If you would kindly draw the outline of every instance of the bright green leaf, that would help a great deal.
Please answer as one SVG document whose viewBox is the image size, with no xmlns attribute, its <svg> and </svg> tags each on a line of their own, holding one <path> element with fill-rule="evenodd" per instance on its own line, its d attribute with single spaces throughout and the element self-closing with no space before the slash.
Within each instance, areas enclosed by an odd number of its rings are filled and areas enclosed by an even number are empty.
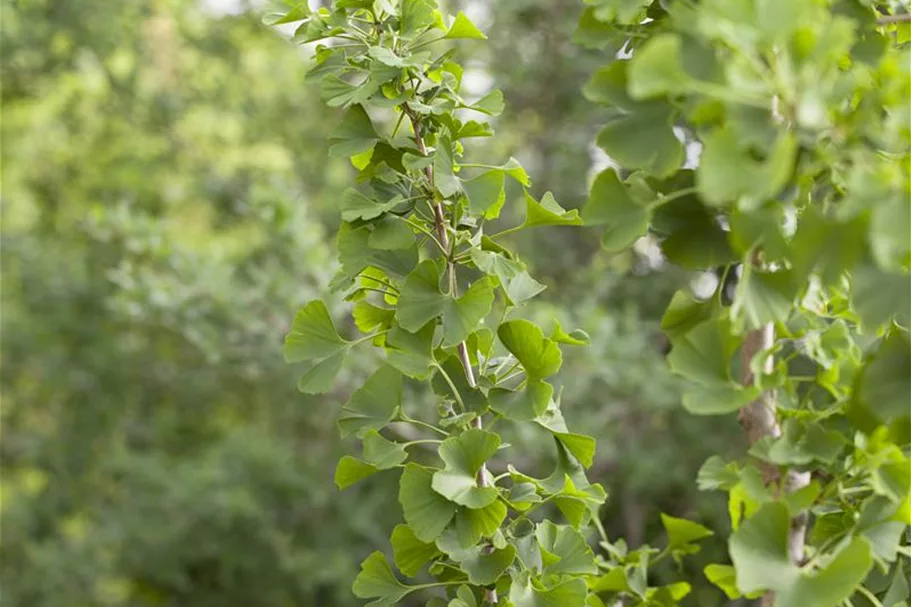
<svg viewBox="0 0 911 607">
<path fill-rule="evenodd" d="M 378 468 L 366 462 L 357 459 L 351 456 L 346 455 L 341 458 L 335 470 L 334 481 L 338 488 L 342 490 L 353 484 L 378 472 Z"/>
<path fill-rule="evenodd" d="M 674 517 L 661 513 L 661 521 L 668 536 L 668 549 L 672 551 L 683 548 L 693 542 L 713 535 L 712 531 L 703 526 L 688 520 Z"/>
<path fill-rule="evenodd" d="M 530 379 L 542 379 L 557 372 L 562 364 L 562 354 L 556 343 L 545 338 L 541 329 L 529 321 L 520 319 L 505 322 L 497 329 L 497 334 L 501 342 L 516 358 L 522 365 Z"/>
<path fill-rule="evenodd" d="M 485 40 L 487 38 L 468 18 L 462 11 L 459 11 L 452 25 L 444 37 L 448 39 L 476 39 Z"/>
<path fill-rule="evenodd" d="M 536 200 L 526 191 L 524 196 L 526 211 L 526 217 L 521 227 L 526 228 L 551 225 L 564 226 L 582 225 L 582 220 L 576 210 L 567 211 L 558 204 L 550 192 L 546 192 L 540 202 Z"/>
<path fill-rule="evenodd" d="M 477 475 L 484 463 L 497 452 L 500 442 L 499 435 L 478 429 L 470 429 L 457 436 L 446 439 L 439 447 L 439 454 L 445 465 L 444 469 L 433 474 L 432 488 L 451 501 L 475 509 L 484 508 L 494 501 L 498 494 L 497 488 L 490 486 L 482 487 L 478 484 Z"/>
</svg>

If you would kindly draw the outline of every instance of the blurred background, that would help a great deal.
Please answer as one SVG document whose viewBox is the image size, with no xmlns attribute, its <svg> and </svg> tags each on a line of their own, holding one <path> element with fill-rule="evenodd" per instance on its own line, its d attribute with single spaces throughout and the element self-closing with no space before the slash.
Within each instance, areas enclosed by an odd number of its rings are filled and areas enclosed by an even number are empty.
<svg viewBox="0 0 911 607">
<path fill-rule="evenodd" d="M 358 605 L 349 589 L 362 557 L 380 547 L 398 519 L 396 475 L 384 473 L 339 494 L 331 480 L 336 460 L 346 449 L 333 425 L 340 405 L 374 363 L 366 358 L 348 366 L 332 394 L 315 398 L 296 392 L 297 370 L 282 363 L 280 344 L 297 306 L 321 294 L 334 269 L 335 198 L 353 177 L 350 165 L 328 158 L 326 136 L 339 114 L 323 107 L 314 88 L 303 82 L 308 53 L 260 22 L 257 3 L 231 0 L 0 0 L 2 8 L 2 193 L 2 385 L 0 600 L 5 607 L 266 607 Z M 626 537 L 632 545 L 663 542 L 658 512 L 692 517 L 720 531 L 727 525 L 726 505 L 719 495 L 696 492 L 695 472 L 709 454 L 741 450 L 735 420 L 691 417 L 679 407 L 679 387 L 664 366 L 658 316 L 676 288 L 695 278 L 663 266 L 645 241 L 638 253 L 611 257 L 601 252 L 593 233 L 559 227 L 516 238 L 516 246 L 546 289 L 531 313 L 590 332 L 592 347 L 567 351 L 562 378 L 564 412 L 573 428 L 598 437 L 599 455 L 590 476 L 610 492 L 602 518 L 611 538 Z M 550 189 L 564 207 L 580 207 L 592 174 L 605 164 L 590 144 L 604 114 L 581 97 L 580 88 L 605 56 L 572 43 L 581 0 L 446 1 L 449 11 L 464 9 L 493 39 L 458 46 L 470 87 L 503 89 L 508 109 L 494 124 L 498 135 L 474 153 L 494 162 L 516 155 L 533 176 L 536 195 Z M 695 588 L 688 604 L 709 607 L 726 603 L 700 576 L 703 563 L 724 559 L 724 546 L 710 540 L 684 567 Z M 551 449 L 534 445 L 534 437 L 514 436 L 532 469 L 547 470 Z M 675 563 L 657 575 L 678 576 Z"/>
</svg>

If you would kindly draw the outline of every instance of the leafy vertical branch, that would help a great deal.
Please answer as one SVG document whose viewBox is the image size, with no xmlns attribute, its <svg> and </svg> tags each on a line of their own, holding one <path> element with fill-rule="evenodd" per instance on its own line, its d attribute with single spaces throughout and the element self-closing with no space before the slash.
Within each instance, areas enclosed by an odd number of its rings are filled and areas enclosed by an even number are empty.
<svg viewBox="0 0 911 607">
<path fill-rule="evenodd" d="M 613 117 L 598 134 L 597 144 L 631 174 L 623 181 L 611 168 L 597 176 L 582 215 L 588 225 L 601 227 L 605 249 L 623 251 L 641 237 L 655 238 L 668 261 L 695 272 L 738 263 L 742 271 L 730 306 L 720 297 L 701 299 L 685 288 L 672 298 L 661 324 L 673 344 L 667 362 L 691 383 L 682 405 L 696 415 L 737 413 L 750 439 L 748 457 L 728 462 L 715 455 L 699 471 L 700 487 L 728 491 L 734 532 L 728 542 L 732 564 L 711 564 L 704 574 L 731 598 L 764 596 L 764 605 L 833 607 L 856 600 L 873 603 L 907 598 L 907 527 L 911 520 L 911 479 L 894 473 L 908 468 L 911 348 L 908 331 L 911 308 L 911 204 L 908 194 L 911 131 L 894 117 L 911 103 L 911 74 L 892 69 L 909 58 L 908 32 L 892 18 L 846 1 L 737 2 L 665 3 L 646 0 L 626 3 L 592 0 L 580 20 L 577 39 L 592 47 L 627 51 L 594 74 L 583 93 L 592 101 L 613 108 Z M 683 169 L 684 149 L 672 125 L 701 146 L 697 169 Z M 875 564 L 890 582 L 882 583 L 872 572 Z M 844 104 L 852 96 L 865 102 Z"/>
<path fill-rule="evenodd" d="M 432 0 L 340 0 L 313 13 L 304 1 L 287 0 L 267 16 L 269 23 L 299 23 L 293 41 L 316 44 L 311 74 L 325 103 L 344 112 L 331 137 L 330 155 L 348 159 L 357 172 L 356 183 L 340 196 L 339 271 L 330 288 L 353 305 L 351 314 L 361 337 L 342 336 L 323 300 L 309 302 L 299 310 L 283 347 L 287 361 L 306 365 L 298 386 L 307 393 L 328 392 L 353 349 L 375 347 L 384 362 L 341 406 L 340 432 L 360 440 L 359 453 L 341 458 L 334 479 L 341 490 L 379 474 L 397 474 L 404 522 L 390 534 L 392 559 L 399 572 L 416 581 L 403 583 L 381 550 L 364 560 L 352 591 L 375 605 L 392 605 L 419 593 L 433 605 L 472 607 L 482 603 L 526 607 L 542 604 L 583 607 L 607 600 L 642 601 L 655 596 L 672 606 L 689 591 L 683 586 L 649 587 L 650 547 L 629 550 L 622 541 L 600 544 L 605 553 L 597 556 L 585 537 L 607 493 L 584 474 L 595 456 L 595 439 L 569 430 L 553 381 L 562 364 L 562 348 L 587 345 L 584 331 L 548 330 L 520 317 L 521 305 L 544 290 L 502 237 L 525 229 L 581 225 L 578 212 L 564 210 L 550 193 L 532 195 L 530 177 L 514 158 L 501 165 L 462 162 L 462 157 L 473 138 L 493 136 L 489 124 L 465 116 L 497 116 L 505 106 L 499 90 L 471 102 L 460 94 L 462 71 L 447 41 L 486 38 L 463 13 L 447 19 Z M 504 420 L 549 435 L 556 464 L 550 475 L 540 479 L 509 464 L 510 452 L 485 419 Z M 696 549 L 695 542 L 710 533 L 699 525 L 667 518 L 670 545 L 663 554 L 679 557 Z M 507 201 L 505 180 L 517 182 L 526 216 L 521 223 L 494 235 L 485 232 L 487 222 L 497 219 Z M 407 384 L 432 396 L 437 406 L 424 411 L 405 398 Z M 435 447 L 435 457 L 411 457 L 414 444 Z M 408 442 L 390 424 L 411 424 Z M 406 117 L 413 133 L 399 134 Z"/>
</svg>

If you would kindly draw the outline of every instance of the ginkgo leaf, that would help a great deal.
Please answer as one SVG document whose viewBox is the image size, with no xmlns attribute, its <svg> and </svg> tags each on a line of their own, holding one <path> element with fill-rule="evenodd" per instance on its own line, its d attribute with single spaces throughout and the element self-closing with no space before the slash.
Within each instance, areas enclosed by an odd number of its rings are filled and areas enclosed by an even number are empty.
<svg viewBox="0 0 911 607">
<path fill-rule="evenodd" d="M 444 37 L 448 39 L 479 39 L 483 40 L 487 38 L 470 20 L 462 11 L 459 11 L 453 23 Z"/>
<path fill-rule="evenodd" d="M 522 319 L 502 323 L 496 332 L 502 343 L 516 358 L 521 364 L 530 378 L 541 379 L 557 372 L 562 364 L 562 354 L 556 343 L 549 339 L 545 338 L 541 329 L 529 321 Z"/>
<path fill-rule="evenodd" d="M 558 204 L 550 192 L 546 192 L 540 201 L 535 200 L 526 190 L 524 197 L 525 201 L 526 215 L 523 228 L 552 225 L 563 226 L 569 226 L 582 225 L 582 220 L 576 210 L 567 211 Z"/>
<path fill-rule="evenodd" d="M 403 510 L 405 521 L 412 530 L 417 538 L 425 542 L 433 542 L 449 524 L 456 512 L 458 506 L 435 491 L 432 487 L 434 473 L 430 470 L 413 463 L 408 463 L 401 477 L 398 498 Z"/>
<path fill-rule="evenodd" d="M 361 564 L 361 570 L 354 582 L 352 589 L 357 598 L 377 598 L 396 603 L 401 600 L 414 589 L 401 583 L 394 575 L 384 555 L 377 551 L 368 556 Z"/>
<path fill-rule="evenodd" d="M 484 508 L 496 499 L 498 492 L 496 488 L 491 486 L 479 486 L 477 476 L 483 465 L 498 449 L 500 442 L 499 435 L 479 429 L 470 429 L 457 436 L 446 439 L 439 447 L 439 454 L 445 465 L 444 469 L 433 474 L 432 488 L 452 502 L 474 509 Z"/>
<path fill-rule="evenodd" d="M 427 562 L 441 554 L 435 544 L 421 541 L 407 525 L 399 524 L 393 530 L 390 540 L 393 549 L 395 565 L 408 577 L 415 577 Z"/>
<path fill-rule="evenodd" d="M 349 344 L 341 338 L 336 330 L 325 304 L 320 300 L 314 300 L 302 307 L 297 313 L 292 324 L 291 330 L 286 337 L 283 351 L 286 362 L 293 363 L 327 357 L 347 348 Z"/>
<path fill-rule="evenodd" d="M 343 436 L 355 433 L 363 435 L 370 430 L 378 430 L 386 426 L 395 416 L 401 404 L 402 394 L 402 377 L 399 371 L 389 366 L 382 366 L 357 390 L 353 393 L 342 409 L 343 414 L 337 423 Z"/>
<path fill-rule="evenodd" d="M 347 455 L 341 458 L 336 467 L 334 478 L 334 482 L 340 490 L 344 490 L 351 485 L 370 476 L 377 473 L 379 469 L 371 464 Z"/>
</svg>

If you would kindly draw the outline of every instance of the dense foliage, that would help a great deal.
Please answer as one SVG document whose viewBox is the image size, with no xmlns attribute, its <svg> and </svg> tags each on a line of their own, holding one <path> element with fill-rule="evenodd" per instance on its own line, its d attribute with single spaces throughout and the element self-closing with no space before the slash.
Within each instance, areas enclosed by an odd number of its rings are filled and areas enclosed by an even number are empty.
<svg viewBox="0 0 911 607">
<path fill-rule="evenodd" d="M 622 177 L 611 168 L 597 175 L 582 215 L 588 225 L 603 224 L 603 245 L 620 251 L 648 232 L 660 240 L 661 253 L 674 264 L 699 271 L 721 266 L 738 277 L 732 294 L 721 279 L 710 298 L 680 290 L 672 299 L 661 324 L 673 342 L 668 361 L 673 371 L 690 381 L 682 405 L 697 416 L 737 412 L 751 443 L 747 459 L 709 458 L 699 474 L 699 485 L 728 492 L 733 533 L 728 543 L 732 565 L 710 564 L 705 573 L 731 596 L 765 594 L 763 603 L 784 607 L 907 604 L 911 467 L 911 345 L 908 334 L 911 288 L 911 190 L 908 167 L 911 150 L 911 56 L 906 3 L 894 3 L 902 18 L 879 13 L 889 8 L 862 1 L 758 0 L 671 2 L 592 0 L 579 25 L 587 44 L 621 53 L 594 74 L 585 89 L 586 97 L 611 109 L 613 116 L 596 137 L 599 146 L 629 172 Z M 687 146 L 698 153 L 695 171 L 685 164 Z"/>
<path fill-rule="evenodd" d="M 379 475 L 338 495 L 331 478 L 342 449 L 331 413 L 377 364 L 367 348 L 353 352 L 331 396 L 301 396 L 279 352 L 290 309 L 319 292 L 334 272 L 330 239 L 339 221 L 334 198 L 349 184 L 349 161 L 327 158 L 325 139 L 341 111 L 322 107 L 316 84 L 303 81 L 307 61 L 249 11 L 230 14 L 209 11 L 216 1 L 2 0 L 2 56 L 2 393 L 0 590 L 3 604 L 60 607 L 76 605 L 358 605 L 349 588 L 361 561 L 399 521 L 396 475 Z M 565 325 L 584 326 L 594 344 L 564 351 L 562 388 L 566 419 L 600 440 L 589 476 L 609 485 L 610 498 L 601 513 L 608 536 L 660 542 L 664 532 L 654 508 L 679 516 L 696 515 L 722 533 L 724 501 L 691 485 L 698 466 L 711 453 L 734 448 L 736 425 L 689 416 L 679 408 L 679 386 L 664 369 L 656 339 L 659 308 L 685 276 L 648 263 L 636 253 L 612 257 L 598 252 L 596 235 L 557 227 L 507 235 L 546 290 L 523 309 L 530 317 L 546 324 L 557 313 Z M 501 87 L 515 110 L 494 120 L 500 135 L 475 148 L 478 159 L 515 156 L 535 172 L 535 191 L 551 190 L 571 207 L 582 203 L 590 155 L 586 141 L 601 112 L 577 94 L 599 57 L 570 44 L 581 5 L 551 18 L 554 36 L 527 48 L 517 69 L 508 40 L 535 37 L 548 3 L 525 0 L 491 5 L 486 28 L 504 32 L 496 45 L 468 43 L 458 48 L 474 84 L 480 70 Z M 503 424 L 498 429 L 521 456 L 521 469 L 547 475 L 555 466 L 554 449 L 535 431 Z M 724 596 L 694 577 L 692 604 L 717 605 Z M 344 316 L 350 305 L 335 298 L 328 305 L 341 331 L 357 330 Z M 546 169 L 544 142 L 575 170 Z M 707 542 L 690 567 L 720 558 L 720 544 Z M 557 75 L 566 94 L 554 97 L 533 92 Z M 573 126 L 544 136 L 540 126 L 571 114 Z M 507 228 L 523 210 L 510 202 L 497 224 Z M 542 236 L 560 239 L 560 257 L 535 243 Z M 666 558 L 655 572 L 658 580 L 674 579 L 673 562 Z M 554 68 L 555 49 L 572 60 L 573 71 Z M 507 184 L 507 197 L 522 195 Z"/>
<path fill-rule="evenodd" d="M 583 215 L 560 206 L 549 191 L 534 197 L 526 170 L 513 158 L 501 165 L 466 161 L 466 140 L 493 135 L 488 124 L 464 117 L 464 110 L 497 116 L 504 107 L 498 90 L 470 102 L 459 94 L 463 71 L 440 41 L 486 38 L 462 12 L 448 22 L 430 0 L 342 1 L 314 13 L 304 3 L 286 2 L 274 22 L 299 23 L 294 40 L 317 45 L 315 76 L 327 105 L 347 108 L 331 149 L 357 167 L 359 187 L 347 190 L 338 204 L 344 221 L 337 240 L 342 268 L 332 286 L 356 303 L 352 315 L 364 338 L 343 339 L 319 299 L 301 309 L 284 345 L 289 362 L 311 362 L 298 385 L 305 392 L 327 392 L 352 347 L 368 342 L 386 352 L 383 364 L 341 409 L 340 429 L 363 440 L 361 457 L 344 456 L 335 473 L 340 489 L 385 470 L 401 468 L 399 497 L 405 520 L 390 537 L 396 567 L 412 578 L 426 569 L 432 581 L 401 583 L 381 551 L 365 559 L 353 592 L 377 605 L 394 604 L 413 593 L 444 588 L 452 606 L 491 603 L 523 605 L 675 604 L 691 591 L 687 582 L 649 588 L 649 562 L 694 552 L 711 531 L 693 522 L 662 515 L 669 542 L 663 551 L 609 542 L 596 516 L 605 492 L 583 474 L 594 458 L 594 439 L 569 432 L 560 410 L 561 395 L 548 380 L 562 365 L 562 348 L 589 344 L 585 331 L 565 332 L 557 319 L 548 333 L 515 310 L 543 289 L 501 237 L 542 226 L 604 225 L 602 246 L 620 252 L 650 233 L 666 259 L 689 270 L 720 271 L 708 296 L 679 291 L 661 321 L 672 342 L 670 368 L 692 382 L 682 401 L 686 409 L 702 416 L 736 411 L 751 444 L 748 461 L 709 458 L 698 476 L 701 488 L 729 491 L 731 565 L 709 564 L 703 574 L 732 598 L 761 596 L 768 605 L 897 604 L 907 598 L 909 394 L 909 279 L 908 86 L 906 36 L 859 3 L 669 3 L 593 1 L 580 20 L 577 40 L 616 56 L 588 82 L 585 96 L 613 111 L 597 142 L 617 166 L 597 175 Z M 539 480 L 513 467 L 497 433 L 483 427 L 504 420 L 539 427 L 553 435 L 558 462 L 552 475 Z M 503 210 L 507 176 L 522 185 L 524 221 L 503 231 L 487 229 Z M 437 421 L 403 395 L 404 378 L 430 383 L 437 397 Z M 580 532 L 590 520 L 601 531 L 604 556 L 593 554 Z M 559 509 L 561 524 L 528 515 L 549 501 Z M 432 444 L 436 459 L 410 447 Z M 699 159 L 686 162 L 687 145 Z"/>
</svg>

